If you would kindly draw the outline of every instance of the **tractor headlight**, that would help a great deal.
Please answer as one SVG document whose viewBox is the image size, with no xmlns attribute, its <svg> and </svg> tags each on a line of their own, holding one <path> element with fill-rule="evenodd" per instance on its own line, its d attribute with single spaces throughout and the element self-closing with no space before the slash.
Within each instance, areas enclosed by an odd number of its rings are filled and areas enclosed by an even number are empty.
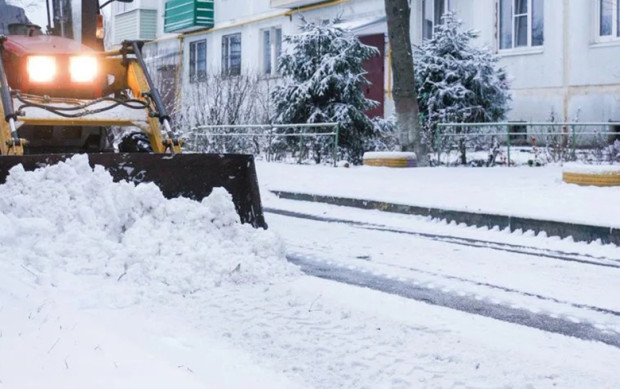
<svg viewBox="0 0 620 389">
<path fill-rule="evenodd" d="M 57 71 L 56 61 L 55 57 L 51 56 L 29 56 L 27 60 L 27 69 L 29 76 L 30 82 L 41 83 L 47 83 L 53 81 L 56 75 Z"/>
<path fill-rule="evenodd" d="M 72 82 L 82 83 L 93 82 L 98 73 L 98 63 L 96 58 L 87 56 L 79 56 L 75 57 L 70 57 L 70 73 Z"/>
</svg>

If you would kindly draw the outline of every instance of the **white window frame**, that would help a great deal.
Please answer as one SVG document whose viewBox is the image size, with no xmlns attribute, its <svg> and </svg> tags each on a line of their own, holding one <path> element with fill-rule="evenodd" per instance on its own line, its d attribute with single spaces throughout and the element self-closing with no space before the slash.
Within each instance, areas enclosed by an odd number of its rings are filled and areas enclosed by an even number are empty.
<svg viewBox="0 0 620 389">
<path fill-rule="evenodd" d="M 422 18 L 422 39 L 430 39 L 426 35 L 426 14 L 426 7 L 429 6 L 432 8 L 433 19 L 430 34 L 431 39 L 434 34 L 435 27 L 436 25 L 435 21 L 437 18 L 435 6 L 435 0 L 423 0 L 422 5 L 421 20 Z M 453 0 L 442 0 L 444 4 L 444 14 L 453 10 L 454 6 Z M 439 15 L 439 19 L 444 15 Z"/>
<path fill-rule="evenodd" d="M 596 42 L 601 42 L 620 41 L 619 31 L 620 29 L 618 25 L 619 21 L 618 16 L 620 4 L 620 0 L 605 0 L 613 4 L 612 17 L 612 27 L 610 35 L 601 35 L 601 19 L 602 13 L 601 0 L 596 0 L 595 25 L 596 29 L 595 32 Z"/>
<path fill-rule="evenodd" d="M 243 37 L 241 32 L 237 32 L 235 33 L 227 34 L 222 36 L 222 58 L 221 69 L 223 74 L 227 76 L 236 76 L 241 74 L 242 69 L 243 47 Z M 231 72 L 232 66 L 232 46 L 230 42 L 232 38 L 239 36 L 239 65 L 238 72 Z"/>
<path fill-rule="evenodd" d="M 196 83 L 205 81 L 207 74 L 208 66 L 207 62 L 208 54 L 208 43 L 206 38 L 200 39 L 189 42 L 188 51 L 188 61 L 189 83 Z M 198 45 L 203 42 L 205 46 L 205 56 L 204 60 L 205 66 L 205 73 L 201 78 L 198 74 L 197 63 L 198 65 Z M 193 50 L 194 64 L 194 74 L 192 74 L 192 52 Z"/>
<path fill-rule="evenodd" d="M 502 0 L 497 0 L 497 28 L 496 26 L 497 33 L 497 48 L 499 52 L 529 51 L 531 50 L 540 51 L 544 46 L 545 37 L 544 34 L 544 6 L 543 9 L 543 44 L 534 46 L 532 44 L 533 18 L 533 0 L 527 0 L 527 14 L 518 14 L 514 13 L 516 8 L 515 4 L 516 0 L 506 0 L 512 2 L 511 29 L 511 47 L 507 48 L 501 48 L 501 4 Z M 515 46 L 516 38 L 516 19 L 525 15 L 527 15 L 527 43 L 523 46 Z"/>
<path fill-rule="evenodd" d="M 279 59 L 282 51 L 282 30 L 281 26 L 274 26 L 266 29 L 262 29 L 260 34 L 261 46 L 261 73 L 265 76 L 277 77 L 279 75 L 278 66 Z M 268 33 L 270 41 L 269 54 L 269 67 L 267 67 L 267 48 L 265 44 L 265 34 Z M 279 47 L 279 51 L 278 53 L 277 31 L 280 30 L 279 39 L 280 37 Z"/>
</svg>

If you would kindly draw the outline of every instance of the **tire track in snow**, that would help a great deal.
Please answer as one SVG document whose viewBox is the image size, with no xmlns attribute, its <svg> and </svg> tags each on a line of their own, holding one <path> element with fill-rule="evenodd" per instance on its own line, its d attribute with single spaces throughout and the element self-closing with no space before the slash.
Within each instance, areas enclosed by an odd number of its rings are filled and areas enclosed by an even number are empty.
<svg viewBox="0 0 620 389">
<path fill-rule="evenodd" d="M 466 295 L 456 295 L 419 284 L 414 281 L 379 275 L 349 267 L 298 255 L 289 255 L 287 260 L 297 265 L 308 275 L 392 294 L 438 306 L 444 307 L 520 325 L 589 341 L 597 341 L 620 349 L 620 334 L 612 331 L 602 330 L 587 322 L 577 322 L 544 313 L 535 313 L 524 309 L 514 308 Z"/>
<path fill-rule="evenodd" d="M 266 207 L 263 212 L 290 217 L 315 221 L 344 224 L 375 231 L 381 231 L 415 236 L 441 242 L 470 247 L 482 248 L 519 254 L 532 255 L 540 257 L 597 266 L 615 268 L 620 268 L 620 259 L 614 259 L 592 256 L 587 254 L 571 253 L 512 244 L 466 238 L 448 235 L 443 235 L 411 231 L 393 228 L 384 225 L 355 221 L 344 219 L 326 217 L 298 212 Z"/>
<path fill-rule="evenodd" d="M 539 300 L 551 302 L 570 306 L 575 308 L 588 310 L 620 317 L 620 312 L 613 310 L 585 304 L 575 303 L 541 295 L 536 293 L 532 293 L 485 282 L 481 282 L 462 277 L 448 275 L 407 266 L 397 265 L 379 261 L 373 261 L 373 263 L 383 266 L 406 270 L 441 278 L 446 279 L 459 281 L 473 285 L 485 287 L 505 292 L 518 294 L 524 296 L 533 297 Z"/>
</svg>

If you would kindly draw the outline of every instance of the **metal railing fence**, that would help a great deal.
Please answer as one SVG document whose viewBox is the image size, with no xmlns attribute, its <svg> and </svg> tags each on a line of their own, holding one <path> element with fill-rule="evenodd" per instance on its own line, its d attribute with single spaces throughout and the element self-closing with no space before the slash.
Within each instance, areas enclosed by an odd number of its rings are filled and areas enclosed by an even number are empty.
<svg viewBox="0 0 620 389">
<path fill-rule="evenodd" d="M 339 131 L 337 123 L 301 123 L 297 124 L 262 124 L 240 125 L 205 125 L 192 128 L 186 138 L 190 151 L 197 152 L 238 152 L 242 149 L 250 149 L 245 151 L 256 155 L 265 154 L 267 161 L 270 161 L 288 153 L 292 155 L 297 154 L 297 162 L 301 163 L 304 157 L 309 155 L 318 138 L 331 138 L 331 157 L 335 166 L 337 160 Z M 308 129 L 329 129 L 325 131 L 319 132 L 315 131 L 309 132 Z M 310 139 L 311 145 L 304 143 Z M 291 139 L 299 137 L 298 142 Z"/>
<path fill-rule="evenodd" d="M 620 132 L 612 131 L 583 131 L 584 128 L 590 128 L 594 127 L 605 128 L 615 127 L 620 128 L 620 122 L 495 122 L 491 123 L 444 123 L 438 124 L 435 133 L 434 145 L 437 156 L 437 161 L 441 161 L 441 155 L 449 139 L 455 140 L 493 137 L 492 141 L 506 148 L 507 166 L 512 165 L 511 148 L 527 143 L 532 146 L 544 147 L 553 142 L 563 148 L 564 154 L 569 156 L 569 160 L 575 160 L 579 148 L 586 149 L 594 143 L 603 137 L 608 144 L 612 138 L 620 139 Z M 516 132 L 512 130 L 516 127 L 526 128 L 524 132 Z M 552 129 L 556 131 L 531 130 L 535 128 Z"/>
</svg>

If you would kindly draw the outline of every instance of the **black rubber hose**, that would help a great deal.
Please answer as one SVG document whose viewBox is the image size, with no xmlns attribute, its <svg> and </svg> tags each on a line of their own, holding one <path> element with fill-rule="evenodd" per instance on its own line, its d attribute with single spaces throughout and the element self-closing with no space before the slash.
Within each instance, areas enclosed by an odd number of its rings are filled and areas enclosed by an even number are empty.
<svg viewBox="0 0 620 389">
<path fill-rule="evenodd" d="M 36 102 L 23 97 L 22 95 L 18 95 L 16 99 L 25 104 L 19 107 L 20 109 L 25 106 L 32 106 L 47 109 L 62 111 L 72 111 L 84 109 L 100 102 L 109 101 L 117 103 L 111 107 L 122 105 L 132 109 L 146 109 L 151 107 L 144 101 L 135 99 L 125 100 L 110 98 L 101 98 L 86 102 L 82 104 L 69 107 L 63 107 L 45 104 Z"/>
<path fill-rule="evenodd" d="M 93 110 L 89 110 L 73 114 L 64 113 L 62 110 L 55 109 L 44 105 L 38 104 L 33 104 L 27 103 L 29 104 L 24 104 L 20 106 L 20 110 L 24 108 L 38 108 L 46 110 L 60 116 L 67 118 L 76 118 L 88 115 L 93 114 L 104 112 L 114 108 L 120 105 L 127 105 L 122 103 L 118 103 L 102 108 Z"/>
<path fill-rule="evenodd" d="M 121 105 L 125 106 L 131 109 L 150 109 L 149 105 L 143 101 L 134 99 L 125 101 L 111 98 L 101 98 L 81 105 L 70 107 L 61 107 L 42 104 L 30 101 L 18 95 L 18 100 L 25 104 L 19 105 L 19 110 L 26 108 L 37 108 L 45 110 L 66 118 L 75 118 L 107 111 Z M 100 108 L 95 110 L 89 110 L 73 114 L 65 113 L 67 111 L 71 111 L 84 110 L 88 107 L 102 101 L 111 101 L 115 103 L 109 106 Z"/>
<path fill-rule="evenodd" d="M 143 42 L 135 41 L 130 41 L 133 48 L 134 54 L 139 64 L 142 69 L 146 79 L 148 85 L 150 90 L 149 92 L 151 97 L 155 104 L 159 119 L 160 123 L 163 124 L 165 120 L 170 121 L 170 117 L 168 114 L 162 99 L 160 95 L 158 90 L 152 80 L 142 56 L 141 48 L 140 44 Z"/>
</svg>

